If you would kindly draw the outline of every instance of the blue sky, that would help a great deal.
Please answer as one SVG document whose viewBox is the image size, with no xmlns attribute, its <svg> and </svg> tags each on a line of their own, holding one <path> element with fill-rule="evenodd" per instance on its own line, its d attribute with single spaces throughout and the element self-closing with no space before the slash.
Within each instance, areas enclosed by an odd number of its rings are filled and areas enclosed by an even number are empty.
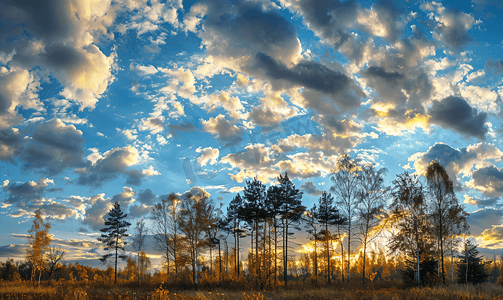
<svg viewBox="0 0 503 300">
<path fill-rule="evenodd" d="M 405 170 L 422 174 L 433 159 L 441 162 L 454 180 L 458 197 L 470 213 L 471 232 L 486 255 L 503 249 L 503 174 L 501 128 L 503 85 L 503 5 L 497 0 L 447 1 L 405 1 L 261 0 L 237 1 L 50 0 L 46 1 L 1 1 L 0 11 L 0 167 L 3 172 L 0 213 L 0 259 L 24 257 L 25 237 L 36 209 L 51 219 L 55 243 L 70 250 L 70 260 L 95 260 L 99 252 L 95 236 L 114 200 L 119 202 L 132 219 L 147 218 L 153 204 L 169 193 L 204 192 L 225 206 L 255 175 L 269 186 L 281 172 L 286 172 L 304 192 L 303 204 L 310 208 L 321 192 L 330 188 L 328 175 L 339 155 L 347 153 L 388 169 L 388 183 Z"/>
</svg>

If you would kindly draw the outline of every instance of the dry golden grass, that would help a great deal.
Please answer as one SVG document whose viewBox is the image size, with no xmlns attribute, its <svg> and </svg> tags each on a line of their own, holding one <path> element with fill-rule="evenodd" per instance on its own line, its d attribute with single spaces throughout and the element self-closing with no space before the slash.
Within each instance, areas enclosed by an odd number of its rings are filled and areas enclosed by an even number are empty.
<svg viewBox="0 0 503 300">
<path fill-rule="evenodd" d="M 363 288 L 356 285 L 345 284 L 330 288 L 307 288 L 300 285 L 294 285 L 288 290 L 281 288 L 276 290 L 259 292 L 253 291 L 226 291 L 222 290 L 206 291 L 171 291 L 160 286 L 153 288 L 128 286 L 108 287 L 92 287 L 79 285 L 59 284 L 48 286 L 35 287 L 25 282 L 12 283 L 8 282 L 0 282 L 0 299 L 17 300 L 64 300 L 119 300 L 165 300 L 169 299 L 184 300 L 222 300 L 231 299 L 254 300 L 276 300 L 283 299 L 287 300 L 316 299 L 371 300 L 426 300 L 430 299 L 453 300 L 503 299 L 503 286 L 488 283 L 476 286 L 466 285 L 441 286 L 428 288 L 402 288 L 398 285 L 388 285 L 388 287 L 377 287 L 375 291 L 370 287 Z"/>
</svg>

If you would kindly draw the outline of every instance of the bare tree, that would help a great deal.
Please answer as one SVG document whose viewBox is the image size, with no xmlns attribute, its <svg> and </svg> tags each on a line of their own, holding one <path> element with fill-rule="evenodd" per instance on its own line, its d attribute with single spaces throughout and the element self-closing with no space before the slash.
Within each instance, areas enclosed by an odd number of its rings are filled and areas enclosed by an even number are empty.
<svg viewBox="0 0 503 300">
<path fill-rule="evenodd" d="M 62 268 L 63 264 L 62 263 L 64 260 L 66 256 L 67 252 L 64 250 L 60 248 L 53 247 L 49 247 L 49 249 L 47 253 L 47 268 L 46 268 L 49 274 L 51 281 L 53 278 L 53 273 L 57 271 Z"/>
<path fill-rule="evenodd" d="M 378 234 L 383 227 L 376 228 L 379 224 L 381 219 L 384 219 L 385 212 L 386 198 L 389 188 L 384 185 L 385 175 L 387 170 L 383 168 L 379 170 L 375 170 L 375 165 L 371 164 L 362 164 L 359 179 L 359 203 L 357 213 L 359 219 L 358 223 L 363 249 L 362 272 L 362 281 L 365 285 L 365 270 L 367 246 L 374 239 L 378 236 Z"/>
<path fill-rule="evenodd" d="M 138 221 L 137 221 L 133 232 L 132 239 L 133 240 L 132 245 L 133 249 L 136 251 L 137 255 L 138 263 L 138 268 L 140 265 L 140 255 L 142 251 L 145 240 L 145 238 L 148 232 L 148 228 L 147 228 L 143 219 L 142 219 Z M 138 284 L 140 284 L 140 274 L 138 274 Z"/>
<path fill-rule="evenodd" d="M 170 260 L 173 260 L 176 274 L 178 273 L 180 261 L 180 253 L 183 249 L 183 245 L 180 227 L 181 209 L 181 202 L 177 195 L 172 193 L 165 199 L 164 199 L 159 203 L 155 204 L 152 213 L 152 231 L 156 244 L 157 249 L 164 253 L 164 258 L 167 264 L 167 272 L 169 276 Z"/>
<path fill-rule="evenodd" d="M 26 257 L 32 264 L 32 281 L 34 278 L 35 272 L 38 271 L 39 273 L 38 280 L 38 284 L 40 284 L 41 273 L 44 269 L 46 257 L 46 252 L 50 242 L 51 238 L 49 234 L 49 230 L 51 227 L 50 223 L 44 221 L 40 211 L 37 211 L 34 216 L 35 217 L 31 228 L 28 232 L 28 245 Z"/>
<path fill-rule="evenodd" d="M 360 164 L 359 160 L 351 158 L 349 154 L 345 154 L 338 159 L 335 170 L 331 172 L 330 177 L 332 184 L 330 191 L 335 195 L 336 203 L 340 208 L 342 214 L 346 219 L 346 228 L 348 241 L 347 262 L 347 280 L 350 281 L 350 271 L 351 239 L 353 235 L 353 222 L 356 214 L 356 210 L 359 200 L 358 194 L 359 192 L 358 186 L 360 170 Z"/>
</svg>

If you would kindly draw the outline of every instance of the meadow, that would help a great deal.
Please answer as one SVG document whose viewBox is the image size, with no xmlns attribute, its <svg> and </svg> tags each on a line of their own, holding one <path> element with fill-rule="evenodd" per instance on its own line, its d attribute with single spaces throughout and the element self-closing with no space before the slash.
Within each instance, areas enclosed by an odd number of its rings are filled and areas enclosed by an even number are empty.
<svg viewBox="0 0 503 300">
<path fill-rule="evenodd" d="M 37 287 L 28 282 L 16 282 L 0 281 L 0 299 L 13 300 L 89 300 L 93 299 L 100 300 L 163 300 L 167 299 L 186 300 L 206 299 L 211 300 L 238 299 L 248 300 L 283 299 L 287 300 L 318 299 L 371 300 L 397 300 L 401 299 L 410 300 L 437 299 L 447 300 L 464 299 L 468 300 L 483 299 L 503 299 L 503 287 L 497 284 L 487 283 L 476 285 L 449 285 L 432 287 L 412 288 L 407 288 L 399 283 L 394 284 L 389 282 L 377 283 L 374 287 L 370 286 L 364 287 L 354 283 L 338 284 L 330 288 L 325 287 L 317 288 L 300 284 L 288 288 L 280 287 L 276 289 L 260 291 L 228 289 L 198 290 L 194 289 L 184 290 L 172 290 L 162 284 L 158 285 L 144 284 L 139 286 L 135 284 L 103 285 L 93 285 L 62 283 L 54 283 L 50 285 L 42 285 Z"/>
</svg>

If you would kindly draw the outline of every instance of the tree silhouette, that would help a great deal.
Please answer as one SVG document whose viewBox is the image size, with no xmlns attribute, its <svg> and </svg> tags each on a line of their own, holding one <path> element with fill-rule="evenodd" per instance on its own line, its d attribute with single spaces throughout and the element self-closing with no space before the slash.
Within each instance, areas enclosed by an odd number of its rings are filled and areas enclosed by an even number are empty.
<svg viewBox="0 0 503 300">
<path fill-rule="evenodd" d="M 375 238 L 383 227 L 378 228 L 371 236 L 373 230 L 379 225 L 380 220 L 384 218 L 386 199 L 389 188 L 385 186 L 385 175 L 387 170 L 383 168 L 378 170 L 374 164 L 361 165 L 361 170 L 359 178 L 359 191 L 358 195 L 359 199 L 359 203 L 357 213 L 359 220 L 358 225 L 362 242 L 363 251 L 362 270 L 362 281 L 365 285 L 365 269 L 367 248 L 369 243 Z"/>
<path fill-rule="evenodd" d="M 299 222 L 306 208 L 301 202 L 302 196 L 303 193 L 298 189 L 295 186 L 289 178 L 287 173 L 285 171 L 285 176 L 279 175 L 278 180 L 279 184 L 280 200 L 281 205 L 279 210 L 283 229 L 283 269 L 285 284 L 287 286 L 288 255 L 288 238 L 291 233 L 289 230 L 295 224 Z"/>
<path fill-rule="evenodd" d="M 66 256 L 67 252 L 63 249 L 54 247 L 50 247 L 47 254 L 47 268 L 46 268 L 49 275 L 50 280 L 52 280 L 53 274 L 54 272 L 59 270 L 62 266 L 62 263 Z"/>
<path fill-rule="evenodd" d="M 258 243 L 259 231 L 259 222 L 265 219 L 266 215 L 266 205 L 265 201 L 266 197 L 266 188 L 256 177 L 251 181 L 246 181 L 247 184 L 243 191 L 243 198 L 244 202 L 241 210 L 240 211 L 240 218 L 247 222 L 255 233 L 255 255 L 252 267 L 258 280 L 258 278 L 260 271 L 258 256 L 258 251 L 259 247 Z M 253 250 L 253 242 L 251 247 Z"/>
<path fill-rule="evenodd" d="M 442 283 L 445 283 L 444 252 L 444 243 L 446 238 L 449 234 L 448 229 L 449 218 L 456 218 L 459 216 L 450 216 L 449 211 L 450 208 L 458 204 L 457 198 L 454 192 L 454 187 L 452 181 L 442 165 L 436 161 L 433 161 L 428 167 L 426 171 L 426 179 L 428 183 L 428 189 L 430 196 L 430 214 L 432 218 L 435 229 L 434 233 L 437 239 L 437 243 L 440 268 L 439 272 L 442 278 Z"/>
<path fill-rule="evenodd" d="M 234 235 L 235 245 L 234 259 L 235 261 L 235 272 L 238 276 L 240 274 L 240 270 L 239 266 L 240 264 L 239 259 L 240 247 L 239 240 L 242 236 L 245 231 L 241 227 L 241 211 L 243 208 L 243 198 L 238 193 L 231 201 L 227 209 L 226 219 L 222 221 L 222 227 L 230 232 Z"/>
<path fill-rule="evenodd" d="M 408 256 L 410 261 L 415 261 L 415 280 L 417 285 L 421 285 L 421 261 L 429 260 L 427 248 L 428 248 L 432 233 L 432 229 L 430 224 L 426 215 L 426 205 L 424 191 L 422 184 L 415 175 L 410 175 L 406 172 L 397 175 L 397 177 L 393 182 L 393 188 L 392 193 L 393 201 L 390 207 L 391 218 L 391 223 L 396 231 L 390 238 L 388 243 L 391 253 L 401 252 Z"/>
<path fill-rule="evenodd" d="M 328 280 L 329 285 L 331 280 L 330 253 L 330 245 L 331 241 L 335 239 L 339 239 L 341 237 L 331 234 L 330 227 L 336 225 L 342 225 L 346 223 L 346 219 L 342 217 L 338 209 L 335 207 L 334 200 L 331 194 L 324 191 L 318 201 L 318 206 L 313 206 L 313 214 L 316 219 L 320 224 L 322 226 L 323 230 L 319 232 L 317 239 L 323 241 L 324 241 L 326 250 L 326 273 Z"/>
<path fill-rule="evenodd" d="M 105 220 L 105 227 L 100 230 L 102 233 L 98 240 L 106 245 L 104 250 L 109 252 L 101 256 L 100 260 L 104 265 L 108 259 L 113 256 L 115 257 L 115 276 L 114 283 L 117 283 L 117 269 L 118 257 L 123 260 L 127 259 L 125 252 L 125 247 L 128 243 L 124 240 L 130 235 L 126 232 L 131 223 L 122 220 L 128 216 L 121 211 L 120 204 L 116 201 L 112 209 L 108 212 L 108 216 Z"/>
<path fill-rule="evenodd" d="M 193 282 L 196 286 L 198 285 L 197 270 L 198 258 L 201 248 L 207 246 L 207 241 L 203 238 L 208 227 L 212 225 L 214 214 L 214 207 L 211 200 L 203 195 L 201 196 L 196 196 L 189 194 L 185 200 L 181 204 L 180 217 L 179 224 L 181 233 L 184 234 L 190 254 L 190 260 L 192 264 Z"/>
<path fill-rule="evenodd" d="M 351 239 L 353 235 L 352 227 L 356 212 L 355 211 L 359 201 L 358 194 L 358 185 L 360 169 L 360 161 L 357 159 L 352 159 L 348 153 L 339 158 L 336 165 L 336 169 L 331 172 L 330 177 L 332 184 L 330 190 L 334 195 L 336 199 L 336 203 L 340 208 L 342 213 L 347 221 L 346 226 L 348 241 L 347 266 L 347 280 L 350 281 L 350 269 Z"/>
<path fill-rule="evenodd" d="M 183 249 L 183 239 L 181 236 L 180 224 L 181 212 L 181 201 L 175 193 L 170 193 L 166 199 L 162 199 L 159 203 L 155 204 L 151 215 L 152 217 L 152 231 L 154 239 L 156 243 L 156 248 L 163 252 L 164 258 L 167 264 L 167 272 L 169 277 L 170 265 L 171 256 L 174 262 L 175 272 L 176 275 L 178 273 L 180 261 L 180 253 Z"/>
</svg>

